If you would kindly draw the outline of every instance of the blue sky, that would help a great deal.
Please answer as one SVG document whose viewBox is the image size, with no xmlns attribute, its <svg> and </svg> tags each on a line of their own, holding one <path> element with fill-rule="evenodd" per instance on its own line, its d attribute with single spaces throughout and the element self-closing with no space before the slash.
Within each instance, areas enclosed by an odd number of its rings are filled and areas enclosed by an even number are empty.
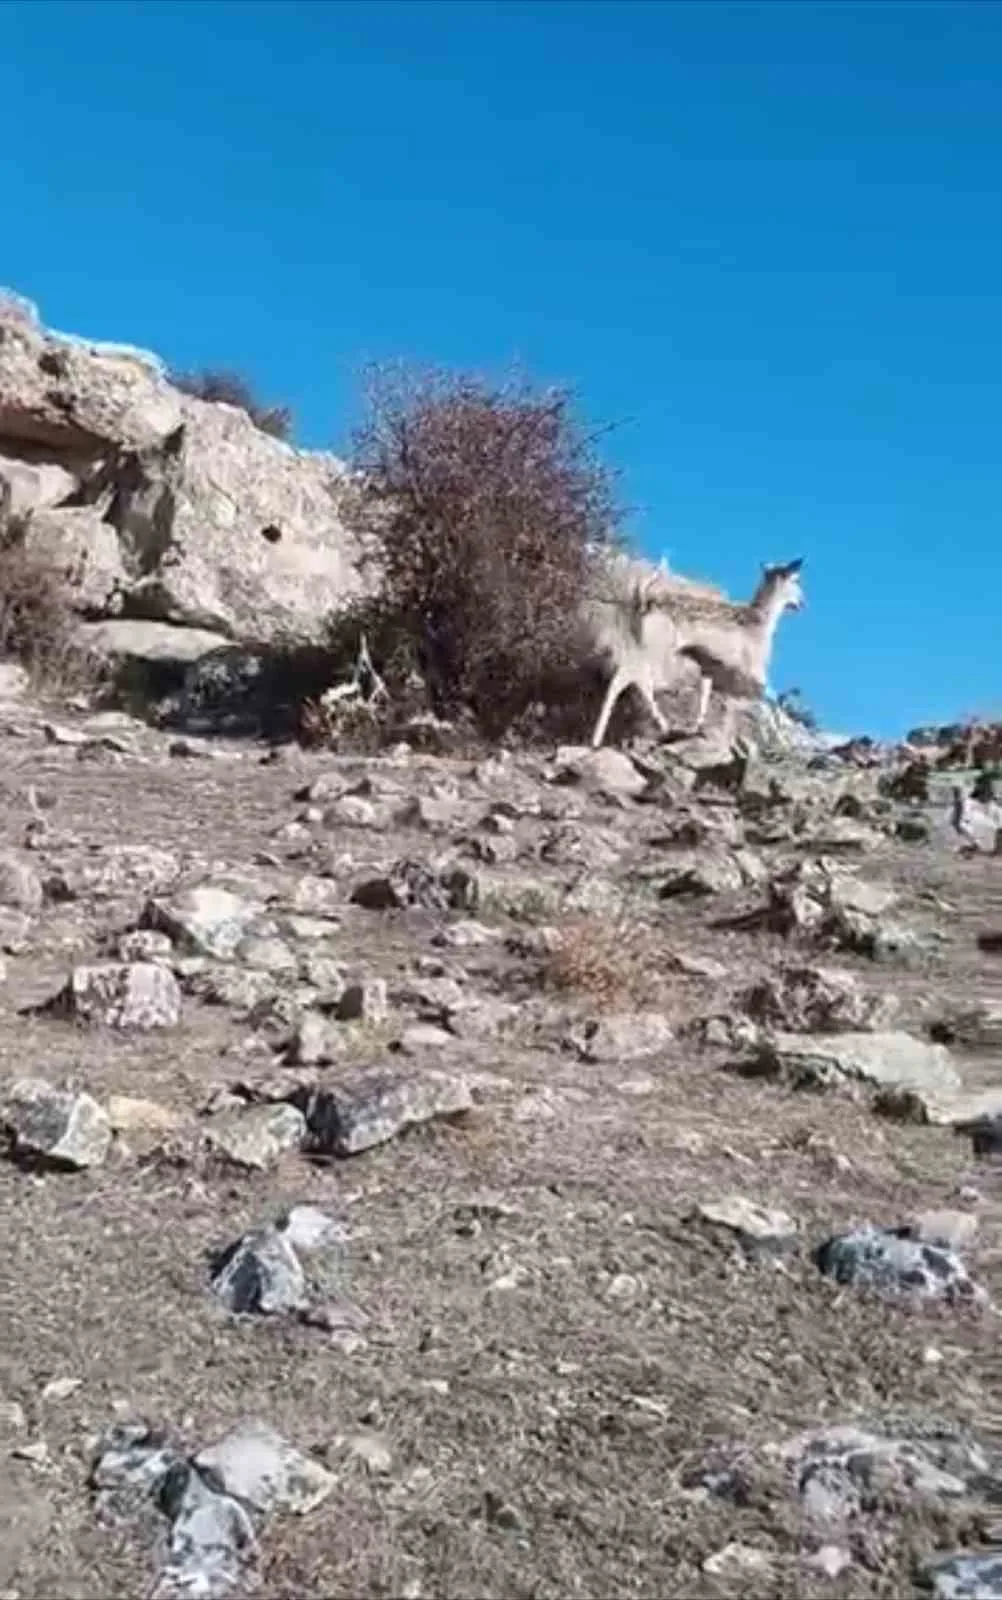
<svg viewBox="0 0 1002 1600">
<path fill-rule="evenodd" d="M 623 422 L 610 444 L 643 548 L 745 595 L 763 561 L 804 555 L 808 610 L 781 627 L 772 677 L 777 688 L 798 684 L 829 726 L 887 734 L 968 711 L 1002 710 L 1002 448 L 1002 206 L 1002 7 L 982 0 L 778 0 L 638 0 L 236 0 L 0 0 L 0 160 L 4 200 L 1 280 L 37 301 L 53 327 L 152 347 L 174 366 L 225 365 L 245 370 L 269 400 L 294 406 L 304 443 L 337 448 L 351 427 L 360 365 L 395 356 L 495 371 L 514 361 L 543 381 L 573 382 L 591 419 Z"/>
</svg>

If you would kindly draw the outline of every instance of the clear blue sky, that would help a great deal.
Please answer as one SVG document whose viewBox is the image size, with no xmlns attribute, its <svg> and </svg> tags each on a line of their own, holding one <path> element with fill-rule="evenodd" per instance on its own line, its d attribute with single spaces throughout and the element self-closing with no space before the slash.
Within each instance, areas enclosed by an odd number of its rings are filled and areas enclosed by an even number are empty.
<svg viewBox="0 0 1002 1600">
<path fill-rule="evenodd" d="M 349 430 L 360 363 L 390 355 L 493 370 L 515 360 L 544 381 L 572 381 L 592 418 L 625 422 L 611 444 L 645 549 L 746 594 L 762 561 L 804 555 L 809 609 L 781 628 L 773 677 L 777 687 L 799 684 L 830 726 L 886 733 L 1002 703 L 1002 206 L 1002 7 L 986 0 L 738 2 L 638 0 L 280 0 L 8 0 L 0 5 L 0 168 L 3 178 L 2 280 L 36 300 L 55 328 L 152 347 L 174 365 L 241 367 L 271 400 L 294 406 L 304 443 L 337 447 Z"/>
</svg>

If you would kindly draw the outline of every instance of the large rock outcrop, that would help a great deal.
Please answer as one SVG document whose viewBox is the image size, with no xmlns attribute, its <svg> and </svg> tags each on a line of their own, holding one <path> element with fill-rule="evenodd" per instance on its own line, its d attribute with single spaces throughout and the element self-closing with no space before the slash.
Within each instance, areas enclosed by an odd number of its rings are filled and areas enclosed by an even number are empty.
<svg viewBox="0 0 1002 1600">
<path fill-rule="evenodd" d="M 63 567 L 82 613 L 93 620 L 139 619 L 214 632 L 231 640 L 267 642 L 280 637 L 317 638 L 327 617 L 361 589 L 356 546 L 339 513 L 350 485 L 345 465 L 329 454 L 299 451 L 261 431 L 241 408 L 192 398 L 172 386 L 158 358 L 126 346 L 93 343 L 44 330 L 29 303 L 0 296 L 0 524 Z"/>
</svg>

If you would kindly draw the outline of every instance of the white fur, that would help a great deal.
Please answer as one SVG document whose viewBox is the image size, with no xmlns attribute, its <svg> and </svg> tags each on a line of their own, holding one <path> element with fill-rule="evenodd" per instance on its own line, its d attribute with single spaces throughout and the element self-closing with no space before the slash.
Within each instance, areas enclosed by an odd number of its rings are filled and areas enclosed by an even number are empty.
<svg viewBox="0 0 1002 1600">
<path fill-rule="evenodd" d="M 592 737 L 593 748 L 602 744 L 615 703 L 631 684 L 640 691 L 662 735 L 669 730 L 654 696 L 677 680 L 683 661 L 694 661 L 701 675 L 697 731 L 704 725 L 714 689 L 732 698 L 758 698 L 764 692 L 775 629 L 783 612 L 803 605 L 798 562 L 766 569 L 755 595 L 747 605 L 735 605 L 718 590 L 669 574 L 663 563 L 660 569 L 620 558 L 589 603 L 587 618 L 596 649 L 611 666 L 611 677 Z"/>
</svg>

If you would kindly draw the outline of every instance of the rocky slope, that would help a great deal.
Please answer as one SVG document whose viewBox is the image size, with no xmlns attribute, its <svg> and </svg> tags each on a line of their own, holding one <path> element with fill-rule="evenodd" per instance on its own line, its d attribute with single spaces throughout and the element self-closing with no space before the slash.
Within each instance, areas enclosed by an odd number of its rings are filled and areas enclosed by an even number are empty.
<svg viewBox="0 0 1002 1600">
<path fill-rule="evenodd" d="M 464 1597 L 1002 1595 L 997 1303 L 1002 1293 L 1002 1206 L 996 1161 L 1002 1123 L 1002 856 L 954 827 L 951 791 L 972 773 L 834 756 L 726 761 L 702 744 L 458 760 L 401 747 L 364 760 L 165 736 L 118 715 L 51 719 L 4 673 L 0 729 L 5 804 L 0 822 L 0 1102 L 7 1149 L 0 1170 L 6 1248 L 0 1261 L 0 1593 L 28 1600 L 62 1594 Z"/>
<path fill-rule="evenodd" d="M 27 548 L 54 560 L 66 573 L 95 645 L 127 658 L 190 662 L 233 639 L 317 638 L 327 617 L 360 590 L 357 551 L 341 517 L 347 481 L 344 467 L 334 456 L 297 450 L 263 432 L 237 407 L 194 399 L 171 386 L 157 357 L 122 346 L 99 344 L 45 331 L 28 303 L 0 297 L 0 523 L 15 519 Z"/>
</svg>

